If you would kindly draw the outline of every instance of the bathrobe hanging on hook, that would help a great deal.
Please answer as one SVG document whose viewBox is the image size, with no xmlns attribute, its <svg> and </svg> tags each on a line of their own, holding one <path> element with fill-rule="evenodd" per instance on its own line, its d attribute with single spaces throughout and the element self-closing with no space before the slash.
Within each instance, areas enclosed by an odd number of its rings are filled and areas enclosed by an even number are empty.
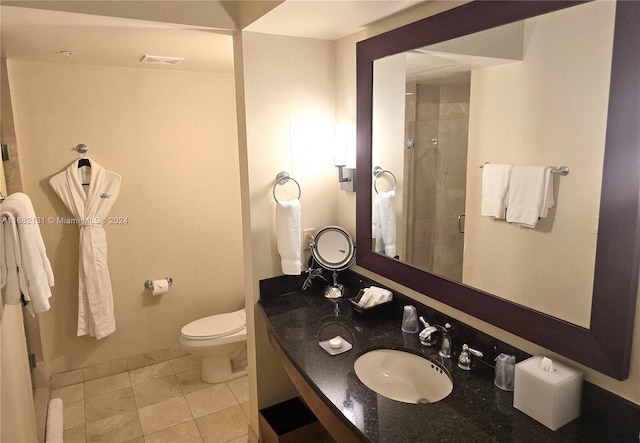
<svg viewBox="0 0 640 443">
<path fill-rule="evenodd" d="M 105 337 L 116 331 L 113 300 L 109 271 L 107 265 L 107 251 L 106 234 L 103 226 L 110 210 L 117 199 L 120 188 L 121 178 L 118 174 L 107 170 L 90 159 L 90 176 L 77 166 L 80 159 L 74 162 L 65 170 L 52 177 L 49 182 L 54 191 L 74 216 L 80 229 L 79 252 L 79 299 L 77 336 L 90 334 L 98 339 Z M 82 183 L 89 177 L 88 183 Z"/>
</svg>

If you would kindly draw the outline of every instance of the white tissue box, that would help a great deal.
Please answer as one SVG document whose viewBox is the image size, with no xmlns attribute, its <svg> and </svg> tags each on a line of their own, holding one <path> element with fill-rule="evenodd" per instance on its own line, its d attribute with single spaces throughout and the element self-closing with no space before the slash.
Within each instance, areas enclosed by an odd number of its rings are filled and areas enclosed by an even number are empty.
<svg viewBox="0 0 640 443">
<path fill-rule="evenodd" d="M 583 373 L 554 361 L 552 370 L 548 372 L 542 369 L 542 361 L 544 357 L 540 355 L 532 357 L 515 365 L 514 394 L 513 406 L 554 431 L 579 416 L 580 411 Z"/>
</svg>

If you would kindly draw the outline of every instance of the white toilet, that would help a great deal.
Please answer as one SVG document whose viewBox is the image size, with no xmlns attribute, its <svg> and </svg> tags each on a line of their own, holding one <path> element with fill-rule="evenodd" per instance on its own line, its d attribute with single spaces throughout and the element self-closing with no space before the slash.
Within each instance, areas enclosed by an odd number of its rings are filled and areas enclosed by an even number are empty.
<svg viewBox="0 0 640 443">
<path fill-rule="evenodd" d="M 191 354 L 203 356 L 201 375 L 201 379 L 207 383 L 221 383 L 245 375 L 247 371 L 246 324 L 246 312 L 244 308 L 234 312 L 214 315 L 196 320 L 184 326 L 181 330 L 180 342 L 183 348 Z"/>
</svg>

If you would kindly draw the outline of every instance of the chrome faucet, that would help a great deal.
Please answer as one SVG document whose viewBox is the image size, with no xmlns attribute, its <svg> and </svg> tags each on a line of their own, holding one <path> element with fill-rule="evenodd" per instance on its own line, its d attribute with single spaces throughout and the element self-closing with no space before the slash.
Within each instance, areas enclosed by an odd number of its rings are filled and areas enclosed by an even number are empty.
<svg viewBox="0 0 640 443">
<path fill-rule="evenodd" d="M 424 329 L 420 332 L 419 337 L 421 343 L 426 346 L 433 346 L 432 334 L 438 332 L 441 334 L 441 348 L 438 354 L 446 359 L 451 357 L 452 342 L 449 330 L 452 326 L 447 322 L 444 327 L 439 325 L 430 326 L 426 324 Z"/>
</svg>

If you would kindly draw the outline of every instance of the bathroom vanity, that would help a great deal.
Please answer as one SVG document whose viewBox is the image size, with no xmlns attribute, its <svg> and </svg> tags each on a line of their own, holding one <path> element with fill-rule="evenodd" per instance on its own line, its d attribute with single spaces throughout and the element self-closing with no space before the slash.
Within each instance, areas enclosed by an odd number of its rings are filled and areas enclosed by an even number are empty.
<svg viewBox="0 0 640 443">
<path fill-rule="evenodd" d="M 328 431 L 339 441 L 399 442 L 406 441 L 535 442 L 636 442 L 640 431 L 640 407 L 586 382 L 583 387 L 581 416 L 556 431 L 552 431 L 513 407 L 513 393 L 498 389 L 494 384 L 493 359 L 500 353 L 515 354 L 518 362 L 527 359 L 529 355 L 401 295 L 395 292 L 395 310 L 384 315 L 365 318 L 352 311 L 348 297 L 353 297 L 360 289 L 378 284 L 351 271 L 340 274 L 347 290 L 347 296 L 334 301 L 323 297 L 322 285 L 313 285 L 305 291 L 300 290 L 304 277 L 283 276 L 260 281 L 261 297 L 259 305 L 266 320 L 270 340 L 298 391 Z M 408 350 L 439 362 L 447 369 L 453 379 L 453 391 L 445 398 L 432 404 L 411 404 L 388 399 L 367 388 L 354 373 L 354 360 L 363 353 L 376 348 L 386 348 Z M 406 304 L 413 304 L 430 324 L 450 323 L 454 354 L 450 360 L 437 355 L 438 347 L 426 347 L 419 343 L 418 334 L 406 334 L 401 331 L 402 308 Z M 466 372 L 457 367 L 457 358 L 464 343 L 485 353 L 482 359 L 472 357 L 472 369 Z M 353 346 L 348 351 L 332 356 L 318 344 L 337 335 Z"/>
</svg>

